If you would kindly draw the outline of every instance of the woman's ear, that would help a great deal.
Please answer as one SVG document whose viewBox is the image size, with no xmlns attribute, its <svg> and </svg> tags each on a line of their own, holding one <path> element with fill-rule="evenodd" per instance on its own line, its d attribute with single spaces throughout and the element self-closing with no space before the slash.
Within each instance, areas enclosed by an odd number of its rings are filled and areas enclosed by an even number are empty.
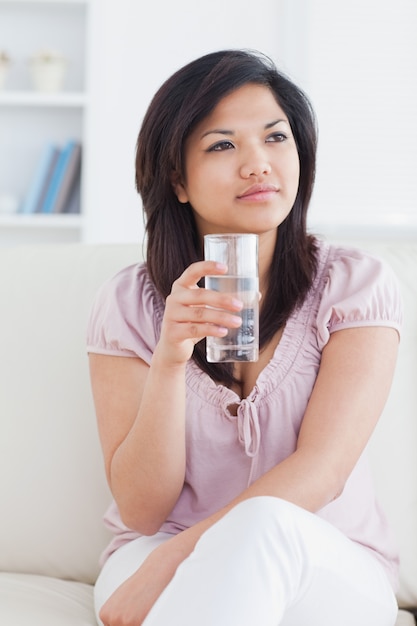
<svg viewBox="0 0 417 626">
<path fill-rule="evenodd" d="M 183 184 L 181 175 L 177 171 L 173 171 L 171 175 L 171 181 L 172 187 L 177 198 L 180 203 L 188 203 L 188 195 L 185 188 L 184 184 Z"/>
</svg>

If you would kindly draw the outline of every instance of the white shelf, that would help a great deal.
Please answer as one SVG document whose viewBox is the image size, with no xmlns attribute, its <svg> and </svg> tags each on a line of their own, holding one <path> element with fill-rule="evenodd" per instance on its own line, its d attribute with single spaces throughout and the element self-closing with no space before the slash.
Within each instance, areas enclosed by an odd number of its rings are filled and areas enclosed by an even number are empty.
<svg viewBox="0 0 417 626">
<path fill-rule="evenodd" d="M 78 141 L 84 149 L 86 144 L 87 122 L 89 105 L 88 72 L 89 23 L 91 0 L 0 0 L 0 48 L 5 50 L 12 60 L 3 87 L 0 91 L 0 188 L 0 196 L 10 197 L 18 207 L 22 206 L 45 146 L 52 145 L 62 148 L 71 140 Z M 82 239 L 84 222 L 82 191 L 85 185 L 84 166 L 82 160 L 80 214 L 44 214 L 0 213 L 0 245 L 13 245 L 22 242 L 55 242 L 78 241 Z M 63 87 L 60 91 L 48 92 L 34 90 L 29 60 L 37 50 L 45 49 L 57 50 L 68 61 Z"/>
<path fill-rule="evenodd" d="M 35 5 L 33 4 L 40 5 L 85 5 L 86 0 L 0 0 L 0 4 L 11 5 Z"/>
<path fill-rule="evenodd" d="M 0 228 L 14 228 L 47 229 L 79 229 L 82 225 L 82 216 L 78 214 L 50 214 L 52 215 L 38 214 L 27 215 L 23 214 L 4 214 L 0 216 Z"/>
<path fill-rule="evenodd" d="M 46 107 L 71 107 L 80 108 L 87 105 L 88 99 L 86 93 L 76 92 L 44 93 L 32 91 L 2 91 L 0 94 L 0 106 L 24 106 L 31 107 L 35 106 Z"/>
</svg>

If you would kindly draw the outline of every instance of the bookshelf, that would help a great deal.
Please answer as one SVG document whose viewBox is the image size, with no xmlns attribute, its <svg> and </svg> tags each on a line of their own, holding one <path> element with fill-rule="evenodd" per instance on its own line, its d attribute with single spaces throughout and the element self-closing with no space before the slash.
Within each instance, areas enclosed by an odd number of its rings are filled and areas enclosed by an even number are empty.
<svg viewBox="0 0 417 626">
<path fill-rule="evenodd" d="M 20 212 L 44 146 L 53 143 L 62 148 L 70 139 L 80 142 L 84 152 L 88 120 L 89 99 L 88 80 L 88 47 L 90 8 L 92 0 L 0 0 L 0 49 L 7 53 L 11 61 L 4 84 L 0 92 L 0 245 L 13 245 L 20 242 L 64 242 L 81 240 L 84 214 L 83 195 L 86 168 L 83 159 L 81 165 L 80 214 L 24 214 Z M 58 51 L 66 61 L 66 69 L 62 88 L 56 91 L 41 91 L 34 88 L 29 59 L 40 50 Z"/>
</svg>

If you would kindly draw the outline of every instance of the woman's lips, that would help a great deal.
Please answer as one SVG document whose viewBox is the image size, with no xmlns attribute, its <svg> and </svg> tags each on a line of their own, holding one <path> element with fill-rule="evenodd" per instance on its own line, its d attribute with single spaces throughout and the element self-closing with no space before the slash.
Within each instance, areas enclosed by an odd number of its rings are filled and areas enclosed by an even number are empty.
<svg viewBox="0 0 417 626">
<path fill-rule="evenodd" d="M 277 186 L 269 184 L 255 184 L 246 189 L 242 194 L 238 195 L 238 199 L 244 200 L 263 201 L 267 200 L 273 197 L 279 190 Z"/>
</svg>

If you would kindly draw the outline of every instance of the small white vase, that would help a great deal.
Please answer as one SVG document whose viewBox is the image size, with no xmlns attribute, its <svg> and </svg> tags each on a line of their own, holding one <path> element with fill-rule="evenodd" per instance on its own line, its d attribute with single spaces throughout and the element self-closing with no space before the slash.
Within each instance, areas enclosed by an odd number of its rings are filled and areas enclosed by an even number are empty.
<svg viewBox="0 0 417 626">
<path fill-rule="evenodd" d="M 55 58 L 41 59 L 33 58 L 30 62 L 32 82 L 35 90 L 43 92 L 56 92 L 61 90 L 63 86 L 66 72 L 66 61 L 62 58 Z"/>
</svg>

